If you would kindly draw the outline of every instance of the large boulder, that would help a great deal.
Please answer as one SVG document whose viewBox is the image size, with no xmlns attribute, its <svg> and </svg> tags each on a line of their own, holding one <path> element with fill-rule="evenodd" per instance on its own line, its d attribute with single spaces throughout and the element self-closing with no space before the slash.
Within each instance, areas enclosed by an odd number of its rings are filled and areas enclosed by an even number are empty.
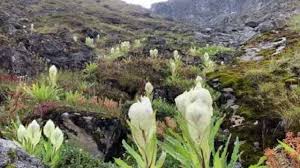
<svg viewBox="0 0 300 168">
<path fill-rule="evenodd" d="M 40 160 L 37 159 L 33 157 L 28 154 L 23 150 L 17 146 L 14 142 L 8 140 L 2 139 L 0 139 L 0 167 L 3 168 L 9 167 L 20 168 L 43 168 L 45 167 Z"/>
<path fill-rule="evenodd" d="M 105 161 L 112 161 L 114 157 L 119 157 L 123 152 L 122 144 L 122 140 L 126 138 L 126 133 L 127 131 L 123 125 L 120 119 L 114 118 L 103 117 L 103 114 L 94 112 L 84 112 L 76 111 L 63 107 L 59 107 L 53 109 L 47 110 L 41 113 L 26 119 L 25 118 L 25 122 L 30 122 L 34 119 L 36 119 L 43 124 L 50 119 L 58 126 L 62 129 L 66 137 L 68 142 L 80 148 L 89 153 L 93 156 L 97 158 L 101 159 Z"/>
</svg>

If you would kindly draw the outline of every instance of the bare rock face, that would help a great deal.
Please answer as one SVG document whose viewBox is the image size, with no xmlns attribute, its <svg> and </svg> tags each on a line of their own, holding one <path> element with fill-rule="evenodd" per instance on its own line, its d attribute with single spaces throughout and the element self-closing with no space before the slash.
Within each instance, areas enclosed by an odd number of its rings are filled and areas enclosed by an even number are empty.
<svg viewBox="0 0 300 168">
<path fill-rule="evenodd" d="M 40 160 L 37 159 L 33 157 L 28 154 L 23 150 L 17 146 L 14 142 L 8 140 L 0 139 L 0 167 L 3 168 L 7 167 L 24 168 L 43 168 L 45 167 Z"/>
<path fill-rule="evenodd" d="M 263 32 L 267 32 L 279 28 L 281 28 L 286 25 L 286 20 L 292 15 L 300 11 L 300 3 L 296 0 L 218 0 L 170 0 L 167 2 L 157 3 L 152 6 L 153 13 L 161 15 L 171 19 L 191 23 L 197 25 L 200 29 L 198 34 L 199 38 L 206 42 L 221 43 L 234 45 L 238 45 L 245 42 L 257 34 Z M 205 31 L 209 27 L 209 32 Z"/>
</svg>

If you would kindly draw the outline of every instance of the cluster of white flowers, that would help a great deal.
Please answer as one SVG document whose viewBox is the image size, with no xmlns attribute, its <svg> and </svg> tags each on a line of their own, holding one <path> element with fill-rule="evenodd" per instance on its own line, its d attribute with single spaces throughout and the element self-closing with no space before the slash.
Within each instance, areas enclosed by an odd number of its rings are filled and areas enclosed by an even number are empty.
<svg viewBox="0 0 300 168">
<path fill-rule="evenodd" d="M 28 126 L 26 129 L 21 123 L 17 131 L 17 138 L 19 143 L 20 141 L 20 145 L 26 149 L 32 152 L 36 146 L 40 141 L 42 133 L 41 130 L 40 125 L 35 121 L 37 120 L 33 120 Z M 59 127 L 55 127 L 54 123 L 50 120 L 49 120 L 44 127 L 43 132 L 45 136 L 49 139 L 55 150 L 56 151 L 59 149 L 63 142 L 64 138 L 63 134 Z"/>
<path fill-rule="evenodd" d="M 150 57 L 155 58 L 157 58 L 159 53 L 157 49 L 152 49 L 148 52 L 150 53 Z"/>
<path fill-rule="evenodd" d="M 125 41 L 120 44 L 121 51 L 126 52 L 128 52 L 131 47 L 131 45 L 129 41 Z"/>
<path fill-rule="evenodd" d="M 48 120 L 45 126 L 44 127 L 43 131 L 44 135 L 48 138 L 56 151 L 59 149 L 62 144 L 64 139 L 63 134 L 60 128 L 59 127 L 55 127 L 55 126 L 52 120 Z"/>
<path fill-rule="evenodd" d="M 87 37 L 86 36 L 85 43 L 86 45 L 92 48 L 94 48 L 95 47 L 94 40 L 93 38 Z"/>
<path fill-rule="evenodd" d="M 142 47 L 142 45 L 141 40 L 136 39 L 135 41 L 134 39 L 133 48 L 137 49 Z"/>
<path fill-rule="evenodd" d="M 57 73 L 58 75 L 58 71 L 55 65 L 52 65 L 49 69 L 49 79 L 51 83 L 52 86 L 56 86 L 58 77 Z"/>
</svg>

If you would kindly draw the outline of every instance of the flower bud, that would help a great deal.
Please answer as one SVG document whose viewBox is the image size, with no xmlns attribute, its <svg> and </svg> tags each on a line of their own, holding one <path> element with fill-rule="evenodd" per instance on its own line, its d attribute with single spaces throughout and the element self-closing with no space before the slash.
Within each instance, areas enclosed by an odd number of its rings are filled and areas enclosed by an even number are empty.
<svg viewBox="0 0 300 168">
<path fill-rule="evenodd" d="M 28 126 L 27 131 L 28 140 L 30 141 L 33 146 L 35 146 L 39 143 L 41 136 L 40 125 L 35 121 L 37 120 L 33 120 Z"/>
<path fill-rule="evenodd" d="M 51 135 L 50 140 L 56 151 L 59 149 L 63 142 L 64 138 L 63 133 L 59 127 L 56 127 L 56 128 L 52 134 Z"/>
<path fill-rule="evenodd" d="M 58 71 L 55 65 L 52 65 L 49 69 L 49 78 L 52 85 L 52 86 L 56 86 L 57 80 L 57 75 Z"/>
<path fill-rule="evenodd" d="M 25 127 L 21 124 L 18 129 L 17 132 L 17 137 L 19 142 L 22 142 L 27 139 L 27 131 Z"/>
<path fill-rule="evenodd" d="M 146 97 L 147 95 L 148 97 L 151 96 L 152 93 L 154 89 L 153 85 L 149 82 L 147 82 L 145 86 Z"/>
<path fill-rule="evenodd" d="M 52 137 L 51 136 L 55 130 L 55 126 L 52 120 L 48 120 L 45 126 L 44 127 L 43 131 L 44 135 L 48 138 Z"/>
<path fill-rule="evenodd" d="M 132 131 L 133 136 L 136 141 L 140 146 L 145 147 L 146 144 L 155 133 L 156 129 L 156 126 L 155 115 L 153 111 L 150 99 L 147 97 L 142 97 L 141 100 L 131 105 L 128 115 L 130 119 L 130 123 L 133 128 Z"/>
<path fill-rule="evenodd" d="M 192 138 L 196 143 L 200 143 L 202 139 L 208 139 L 208 135 L 206 132 L 210 125 L 212 114 L 213 116 L 212 98 L 208 90 L 200 87 L 195 87 L 195 88 L 178 96 L 175 100 L 176 105 L 178 109 L 183 115 L 185 118 L 188 124 L 189 133 Z"/>
</svg>

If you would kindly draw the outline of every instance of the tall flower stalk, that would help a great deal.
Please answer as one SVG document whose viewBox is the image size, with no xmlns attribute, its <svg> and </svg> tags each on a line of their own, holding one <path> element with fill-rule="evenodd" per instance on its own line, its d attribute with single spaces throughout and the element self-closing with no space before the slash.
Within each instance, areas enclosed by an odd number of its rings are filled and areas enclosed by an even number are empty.
<svg viewBox="0 0 300 168">
<path fill-rule="evenodd" d="M 141 97 L 137 102 L 131 105 L 128 115 L 130 120 L 127 122 L 130 127 L 131 131 L 133 140 L 138 150 L 138 152 L 131 147 L 123 140 L 123 145 L 129 154 L 135 159 L 136 163 L 139 168 L 159 168 L 163 165 L 166 155 L 167 154 L 163 152 L 157 161 L 157 148 L 156 125 L 156 120 L 155 113 L 153 110 L 150 98 L 148 97 Z M 149 82 L 145 87 L 147 95 L 152 95 L 153 87 Z M 116 163 L 121 167 L 127 168 L 132 166 L 127 165 L 123 160 L 116 159 Z"/>
</svg>

